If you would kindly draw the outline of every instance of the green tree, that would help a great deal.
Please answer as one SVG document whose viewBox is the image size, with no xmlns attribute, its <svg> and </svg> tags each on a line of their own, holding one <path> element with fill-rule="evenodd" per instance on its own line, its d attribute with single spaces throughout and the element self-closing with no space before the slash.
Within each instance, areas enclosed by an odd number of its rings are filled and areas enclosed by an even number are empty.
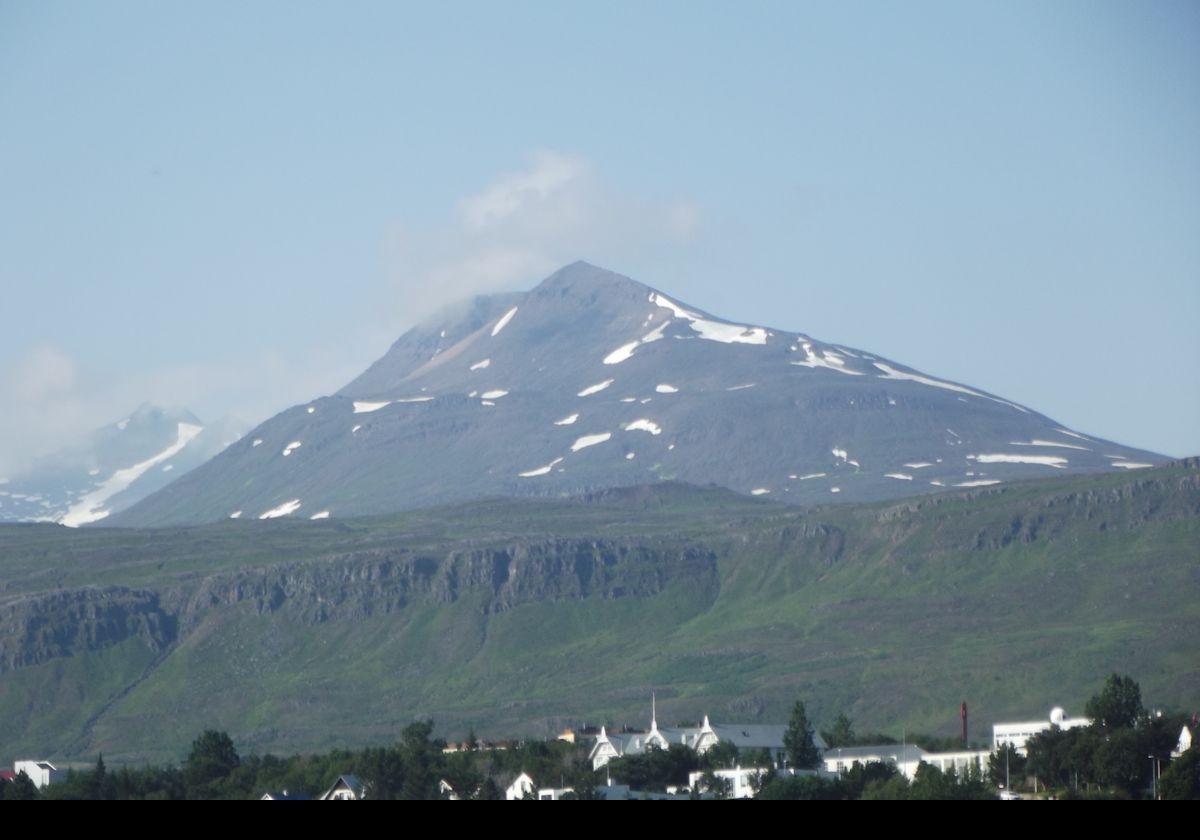
<svg viewBox="0 0 1200 840">
<path fill-rule="evenodd" d="M 1134 796 L 1143 785 L 1149 786 L 1150 760 L 1139 747 L 1139 740 L 1136 733 L 1130 729 L 1120 729 L 1110 733 L 1107 738 L 1097 744 L 1097 748 L 1094 752 L 1094 772 L 1098 781 Z"/>
<path fill-rule="evenodd" d="M 1044 787 L 1066 787 L 1074 780 L 1080 764 L 1089 762 L 1083 750 L 1091 745 L 1090 739 L 1081 741 L 1079 737 L 1082 729 L 1063 730 L 1054 726 L 1031 737 L 1026 741 L 1027 770 Z"/>
<path fill-rule="evenodd" d="M 366 789 L 366 798 L 372 800 L 394 800 L 402 797 L 402 791 L 406 778 L 406 768 L 399 749 L 395 747 L 383 747 L 365 749 L 356 764 L 357 771 L 361 776 Z"/>
<path fill-rule="evenodd" d="M 87 782 L 87 798 L 97 800 L 107 800 L 115 798 L 115 787 L 113 783 L 108 777 L 107 770 L 102 754 L 98 754 L 96 765 Z"/>
<path fill-rule="evenodd" d="M 773 766 L 768 764 L 761 770 L 749 776 L 749 786 L 757 799 L 760 793 L 775 780 L 777 774 Z"/>
<path fill-rule="evenodd" d="M 699 769 L 701 762 L 693 750 L 683 744 L 671 744 L 664 750 L 653 744 L 640 755 L 628 755 L 610 762 L 609 771 L 613 778 L 635 790 L 664 791 L 668 785 L 686 785 L 690 771 Z M 705 762 L 708 768 L 720 767 L 725 765 Z M 704 758 L 708 759 L 716 750 L 715 746 Z M 718 747 L 727 742 L 719 742 Z"/>
<path fill-rule="evenodd" d="M 814 730 L 808 718 L 803 702 L 798 700 L 793 708 L 788 726 L 784 736 L 784 743 L 792 768 L 814 769 L 820 765 L 820 755 L 813 738 Z"/>
<path fill-rule="evenodd" d="M 850 718 L 844 713 L 839 713 L 830 731 L 821 731 L 828 747 L 844 747 L 855 746 L 856 738 Z"/>
<path fill-rule="evenodd" d="M 228 733 L 211 730 L 207 730 L 194 741 L 185 766 L 185 777 L 189 787 L 198 795 L 205 796 L 209 794 L 213 785 L 229 776 L 240 764 L 240 758 Z"/>
<path fill-rule="evenodd" d="M 19 801 L 40 799 L 40 794 L 38 788 L 29 776 L 22 770 L 11 782 L 4 786 L 4 800 L 9 801 Z"/>
<path fill-rule="evenodd" d="M 867 786 L 873 784 L 884 784 L 900 773 L 895 767 L 880 761 L 873 761 L 865 764 L 855 761 L 849 769 L 842 771 L 841 780 L 846 792 L 846 799 L 860 799 Z"/>
<path fill-rule="evenodd" d="M 400 746 L 404 767 L 404 777 L 401 789 L 401 799 L 410 800 L 427 800 L 440 798 L 438 782 L 442 754 L 440 749 L 431 739 L 434 723 L 430 720 L 412 723 L 402 731 Z"/>
<path fill-rule="evenodd" d="M 841 800 L 849 798 L 846 786 L 841 780 L 821 778 L 815 775 L 805 775 L 793 777 L 777 776 L 756 793 L 755 799 L 774 800 Z"/>
<path fill-rule="evenodd" d="M 1163 772 L 1159 780 L 1159 792 L 1163 799 L 1176 800 L 1200 800 L 1200 747 L 1193 746 L 1179 757 L 1173 760 Z"/>
<path fill-rule="evenodd" d="M 740 750 L 733 742 L 722 740 L 709 749 L 703 756 L 703 763 L 706 768 L 716 768 L 727 769 L 735 767 L 739 760 Z"/>
<path fill-rule="evenodd" d="M 733 790 L 733 780 L 726 778 L 718 777 L 712 769 L 705 771 L 699 781 L 699 786 L 702 792 L 710 793 L 717 799 L 721 800 L 731 798 Z"/>
<path fill-rule="evenodd" d="M 1019 783 L 1023 778 L 1026 765 L 1026 758 L 1019 753 L 1012 745 L 1006 743 L 990 755 L 988 761 L 988 776 L 992 783 L 998 787 L 1013 786 Z"/>
<path fill-rule="evenodd" d="M 1089 699 L 1085 707 L 1085 715 L 1092 720 L 1094 726 L 1107 730 L 1134 727 L 1145 715 L 1138 683 L 1128 676 L 1121 676 L 1113 673 L 1106 682 L 1100 693 Z"/>
</svg>

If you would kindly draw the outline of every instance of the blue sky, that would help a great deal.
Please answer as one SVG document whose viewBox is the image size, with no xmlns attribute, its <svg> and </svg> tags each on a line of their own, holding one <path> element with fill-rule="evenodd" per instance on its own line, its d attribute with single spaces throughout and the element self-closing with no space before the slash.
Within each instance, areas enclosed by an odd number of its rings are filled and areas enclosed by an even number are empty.
<svg viewBox="0 0 1200 840">
<path fill-rule="evenodd" d="M 1193 2 L 635 3 L 64 3 L 0 1 L 0 401 L 0 471 L 126 413 L 143 400 L 187 406 L 207 420 L 232 413 L 252 422 L 346 383 L 416 319 L 461 294 L 531 287 L 557 266 L 580 257 L 636 278 L 726 318 L 803 331 L 1014 399 L 1083 432 L 1175 455 L 1200 454 L 1200 8 Z"/>
</svg>

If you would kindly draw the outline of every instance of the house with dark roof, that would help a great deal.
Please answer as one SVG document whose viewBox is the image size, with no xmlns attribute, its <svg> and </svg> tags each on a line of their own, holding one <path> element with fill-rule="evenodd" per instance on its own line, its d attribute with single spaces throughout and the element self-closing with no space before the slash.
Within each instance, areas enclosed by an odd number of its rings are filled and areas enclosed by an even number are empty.
<svg viewBox="0 0 1200 840">
<path fill-rule="evenodd" d="M 319 797 L 320 800 L 361 800 L 366 798 L 365 785 L 353 774 L 345 774 L 338 777 L 332 787 Z"/>
</svg>

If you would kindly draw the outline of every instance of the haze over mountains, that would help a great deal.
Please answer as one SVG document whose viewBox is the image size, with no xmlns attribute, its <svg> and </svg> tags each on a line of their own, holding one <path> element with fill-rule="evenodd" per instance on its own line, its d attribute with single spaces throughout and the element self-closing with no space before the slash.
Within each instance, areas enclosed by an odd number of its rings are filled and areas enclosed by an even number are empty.
<svg viewBox="0 0 1200 840">
<path fill-rule="evenodd" d="M 127 417 L 92 432 L 85 441 L 38 460 L 29 470 L 0 479 L 0 522 L 33 521 L 58 522 L 72 527 L 95 522 L 127 507 L 213 457 L 240 436 L 242 429 L 236 421 L 225 419 L 207 426 L 186 409 L 165 409 L 145 403 Z"/>
<path fill-rule="evenodd" d="M 493 496 L 556 496 L 674 479 L 802 504 L 876 500 L 1074 472 L 1138 469 L 1166 461 L 1162 456 L 1091 438 L 1004 398 L 920 372 L 883 357 L 781 329 L 728 322 L 623 276 L 579 262 L 564 267 L 528 293 L 477 297 L 409 331 L 377 362 L 336 394 L 284 410 L 200 468 L 106 522 L 125 525 L 190 524 L 227 518 L 348 517 Z"/>
</svg>

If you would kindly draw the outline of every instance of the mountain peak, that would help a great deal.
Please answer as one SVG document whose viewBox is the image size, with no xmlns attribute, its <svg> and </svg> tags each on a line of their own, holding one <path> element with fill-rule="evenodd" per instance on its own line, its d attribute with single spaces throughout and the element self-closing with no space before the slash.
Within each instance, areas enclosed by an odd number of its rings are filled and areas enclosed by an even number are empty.
<svg viewBox="0 0 1200 840">
<path fill-rule="evenodd" d="M 179 407 L 165 408 L 150 402 L 142 402 L 128 418 L 135 426 L 164 421 L 173 423 L 183 422 L 195 425 L 204 425 L 192 412 L 185 408 Z"/>
<path fill-rule="evenodd" d="M 730 322 L 612 271 L 579 260 L 559 269 L 529 293 L 475 298 L 463 311 L 410 330 L 364 374 L 333 396 L 282 412 L 206 466 L 128 512 L 122 525 L 176 524 L 232 516 L 352 516 L 491 495 L 569 495 L 675 479 L 793 503 L 887 499 L 955 488 L 984 487 L 1061 471 L 1124 470 L 1146 467 L 1161 458 L 1072 432 L 1014 402 L 907 368 L 876 354 L 818 341 L 800 333 Z"/>
<path fill-rule="evenodd" d="M 585 261 L 579 260 L 564 266 L 556 271 L 544 280 L 533 290 L 534 294 L 548 290 L 589 288 L 608 286 L 631 286 L 649 291 L 648 287 L 628 277 Z"/>
</svg>

